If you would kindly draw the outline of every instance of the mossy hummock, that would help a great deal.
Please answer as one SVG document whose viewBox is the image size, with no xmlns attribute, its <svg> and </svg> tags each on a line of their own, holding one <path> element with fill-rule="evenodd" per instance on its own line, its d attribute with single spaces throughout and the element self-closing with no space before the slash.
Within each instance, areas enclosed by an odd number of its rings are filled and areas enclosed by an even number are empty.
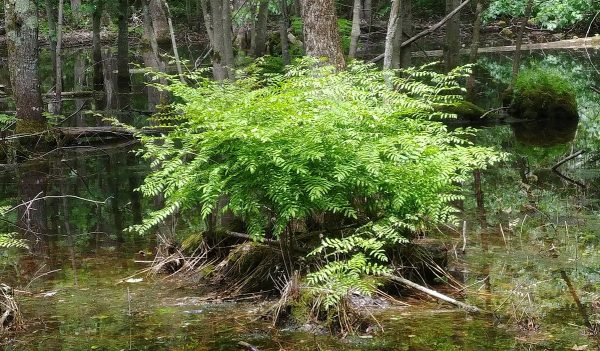
<svg viewBox="0 0 600 351">
<path fill-rule="evenodd" d="M 514 86 L 512 102 L 509 112 L 513 116 L 522 119 L 532 120 L 543 119 L 567 119 L 574 120 L 578 119 L 577 102 L 574 93 L 574 88 L 571 83 L 558 73 L 540 68 L 523 70 L 520 74 Z"/>
</svg>

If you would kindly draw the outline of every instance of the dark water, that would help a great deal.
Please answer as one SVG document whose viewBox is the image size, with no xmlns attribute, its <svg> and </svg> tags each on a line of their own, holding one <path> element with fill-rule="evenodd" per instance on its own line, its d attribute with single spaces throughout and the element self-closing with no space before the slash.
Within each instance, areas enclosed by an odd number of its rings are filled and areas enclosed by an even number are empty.
<svg viewBox="0 0 600 351">
<path fill-rule="evenodd" d="M 409 305 L 374 312 L 383 330 L 372 335 L 342 338 L 274 328 L 259 317 L 269 306 L 257 301 L 209 303 L 200 298 L 203 292 L 163 278 L 138 275 L 143 281 L 124 281 L 148 265 L 142 252 L 151 252 L 156 241 L 151 237 L 141 237 L 122 230 L 137 222 L 154 205 L 134 192 L 149 169 L 130 152 L 137 147 L 128 141 L 100 147 L 83 145 L 58 150 L 17 166 L 5 166 L 0 173 L 1 206 L 13 206 L 37 197 L 67 194 L 78 196 L 66 199 L 48 198 L 22 207 L 0 223 L 2 232 L 23 231 L 30 242 L 31 252 L 0 251 L 0 279 L 22 291 L 16 295 L 29 326 L 24 332 L 13 333 L 6 340 L 5 350 L 238 350 L 237 341 L 246 341 L 264 350 L 562 350 L 583 345 L 596 349 L 595 340 L 586 335 L 583 321 L 559 271 L 564 271 L 578 291 L 592 322 L 600 322 L 600 97 L 590 87 L 600 87 L 600 76 L 592 64 L 600 61 L 600 52 L 570 51 L 537 52 L 526 57 L 526 63 L 560 70 L 570 77 L 577 90 L 580 118 L 574 140 L 551 140 L 556 128 L 545 126 L 530 127 L 526 138 L 515 139 L 519 126 L 501 125 L 480 130 L 478 143 L 497 146 L 506 153 L 506 161 L 482 173 L 483 204 L 475 203 L 474 184 L 465 184 L 465 216 L 468 228 L 465 255 L 461 251 L 461 227 L 442 230 L 451 234 L 443 237 L 451 256 L 451 268 L 468 288 L 467 301 L 497 312 L 497 316 L 471 316 L 442 304 L 408 299 Z M 500 94 L 509 79 L 511 58 L 501 54 L 484 56 L 477 72 L 482 89 L 477 101 L 486 107 L 499 107 Z M 67 54 L 66 89 L 91 90 L 90 52 L 82 48 Z M 152 111 L 155 92 L 145 87 L 143 74 L 133 74 L 133 89 L 127 100 L 115 96 L 108 109 L 128 111 Z M 586 150 L 584 154 L 560 167 L 560 171 L 586 188 L 559 177 L 549 169 L 561 159 L 577 150 Z M 67 103 L 66 113 L 93 108 L 96 101 L 81 99 Z M 64 123 L 82 125 L 98 122 L 83 113 Z M 144 113 L 126 115 L 143 123 Z M 49 65 L 43 67 L 42 75 L 51 77 Z M 91 199 L 105 203 L 93 203 L 79 198 Z M 202 50 L 191 50 L 193 58 Z M 141 53 L 135 61 L 144 62 Z M 7 72 L 0 70 L 0 80 Z"/>
</svg>

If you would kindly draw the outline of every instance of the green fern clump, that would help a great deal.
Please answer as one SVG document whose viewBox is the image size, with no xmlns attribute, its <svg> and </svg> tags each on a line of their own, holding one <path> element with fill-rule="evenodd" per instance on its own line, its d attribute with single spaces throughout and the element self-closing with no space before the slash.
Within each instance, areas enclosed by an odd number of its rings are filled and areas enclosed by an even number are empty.
<svg viewBox="0 0 600 351">
<path fill-rule="evenodd" d="M 341 222 L 354 224 L 342 232 L 325 232 L 322 246 L 313 248 L 313 255 L 332 260 L 307 278 L 311 285 L 334 289 L 338 297 L 353 287 L 365 292 L 372 291 L 372 283 L 364 283 L 363 277 L 387 273 L 385 248 L 407 241 L 405 234 L 422 230 L 429 224 L 453 221 L 455 210 L 449 203 L 459 199 L 459 184 L 467 179 L 473 169 L 484 168 L 499 157 L 492 149 L 472 145 L 468 140 L 474 131 L 461 129 L 450 131 L 441 123 L 434 120 L 453 116 L 438 111 L 435 106 L 450 105 L 458 101 L 459 80 L 467 73 L 463 68 L 446 75 L 430 72 L 425 68 L 402 71 L 394 83 L 395 89 L 389 89 L 383 73 L 371 65 L 354 63 L 345 71 L 337 72 L 331 67 L 315 65 L 314 60 L 306 59 L 291 67 L 285 74 L 257 77 L 250 74 L 234 82 L 214 82 L 195 75 L 196 86 L 191 87 L 174 80 L 166 87 L 180 102 L 172 106 L 176 117 L 173 131 L 161 137 L 143 136 L 143 157 L 151 161 L 154 170 L 139 189 L 148 197 L 165 194 L 165 207 L 149 215 L 143 223 L 132 228 L 140 232 L 146 232 L 176 212 L 208 219 L 228 211 L 244 222 L 247 233 L 256 240 L 299 234 L 293 225 L 324 215 L 337 216 Z M 326 306 L 334 305 L 339 299 L 333 298 Z M 226 205 L 217 204 L 225 198 Z"/>
</svg>

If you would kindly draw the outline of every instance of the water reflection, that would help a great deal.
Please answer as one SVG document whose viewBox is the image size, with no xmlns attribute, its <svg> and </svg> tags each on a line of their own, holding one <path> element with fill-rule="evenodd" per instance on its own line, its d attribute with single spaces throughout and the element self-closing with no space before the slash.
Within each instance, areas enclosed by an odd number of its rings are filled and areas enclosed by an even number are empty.
<svg viewBox="0 0 600 351">
<path fill-rule="evenodd" d="M 550 117 L 529 121 L 518 122 L 511 124 L 515 139 L 524 145 L 546 147 L 572 142 L 575 138 L 579 122 L 579 118 L 561 118 Z"/>
</svg>

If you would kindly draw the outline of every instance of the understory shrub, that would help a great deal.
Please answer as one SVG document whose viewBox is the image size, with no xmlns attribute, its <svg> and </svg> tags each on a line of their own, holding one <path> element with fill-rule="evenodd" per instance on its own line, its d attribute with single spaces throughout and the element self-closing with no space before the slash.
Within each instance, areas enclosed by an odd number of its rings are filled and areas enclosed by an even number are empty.
<svg viewBox="0 0 600 351">
<path fill-rule="evenodd" d="M 383 72 L 368 64 L 352 63 L 346 71 L 337 72 L 331 67 L 316 64 L 315 59 L 302 59 L 282 74 L 256 76 L 242 74 L 235 82 L 215 82 L 198 75 L 189 78 L 195 82 L 191 87 L 174 80 L 166 87 L 179 101 L 171 106 L 172 114 L 155 122 L 167 121 L 174 130 L 163 136 L 140 136 L 144 146 L 141 156 L 151 161 L 153 170 L 139 190 L 147 197 L 164 194 L 164 207 L 148 215 L 142 224 L 132 228 L 140 232 L 147 232 L 174 213 L 208 221 L 225 214 L 232 215 L 244 223 L 245 231 L 255 241 L 289 239 L 303 243 L 320 264 L 311 266 L 306 283 L 321 300 L 323 308 L 332 308 L 352 289 L 370 293 L 376 283 L 371 277 L 388 273 L 386 249 L 407 241 L 412 234 L 437 223 L 454 221 L 455 210 L 450 202 L 460 199 L 460 184 L 466 180 L 474 169 L 484 168 L 500 156 L 489 148 L 475 146 L 468 140 L 475 131 L 468 129 L 449 130 L 437 119 L 453 117 L 437 110 L 433 106 L 451 105 L 462 99 L 456 93 L 469 69 L 459 68 L 446 75 L 432 72 L 426 67 L 399 71 L 392 90 L 386 85 Z"/>
</svg>

